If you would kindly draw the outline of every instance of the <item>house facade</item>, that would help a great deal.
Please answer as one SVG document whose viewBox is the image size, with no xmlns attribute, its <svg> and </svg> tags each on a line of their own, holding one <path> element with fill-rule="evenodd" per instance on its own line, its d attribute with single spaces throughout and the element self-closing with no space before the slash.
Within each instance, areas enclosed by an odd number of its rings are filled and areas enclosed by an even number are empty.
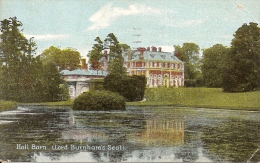
<svg viewBox="0 0 260 163">
<path fill-rule="evenodd" d="M 138 48 L 137 50 L 133 51 L 125 51 L 123 55 L 124 57 L 125 62 L 125 66 L 129 75 L 145 75 L 147 79 L 147 87 L 175 87 L 184 86 L 184 63 L 176 57 L 174 53 L 164 52 L 163 53 L 162 48 L 150 47 L 146 47 L 148 48 Z"/>
</svg>

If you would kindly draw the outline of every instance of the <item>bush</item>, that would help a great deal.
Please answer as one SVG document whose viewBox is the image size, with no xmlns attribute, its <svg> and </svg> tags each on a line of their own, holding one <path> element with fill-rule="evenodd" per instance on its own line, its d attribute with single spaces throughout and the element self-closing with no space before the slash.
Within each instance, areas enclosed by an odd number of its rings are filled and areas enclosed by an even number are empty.
<svg viewBox="0 0 260 163">
<path fill-rule="evenodd" d="M 117 93 L 112 92 L 108 91 L 90 91 L 81 94 L 74 100 L 73 107 L 74 110 L 103 110 L 101 111 L 110 110 L 125 110 L 126 108 L 126 106 L 125 101 L 123 97 Z"/>
<path fill-rule="evenodd" d="M 130 76 L 119 75 L 113 74 L 109 74 L 104 80 L 104 89 L 108 90 L 109 91 L 116 92 L 123 96 L 124 97 L 126 101 L 139 101 L 143 99 L 145 90 L 146 88 L 146 77 L 144 76 L 136 76 L 138 75 Z"/>
</svg>

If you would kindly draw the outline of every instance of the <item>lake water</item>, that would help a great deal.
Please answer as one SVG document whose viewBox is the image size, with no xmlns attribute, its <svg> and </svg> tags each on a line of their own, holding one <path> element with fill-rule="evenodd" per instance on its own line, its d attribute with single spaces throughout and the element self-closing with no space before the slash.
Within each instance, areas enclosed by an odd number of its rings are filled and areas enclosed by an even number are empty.
<svg viewBox="0 0 260 163">
<path fill-rule="evenodd" d="M 126 111 L 106 111 L 101 112 L 89 111 L 73 111 L 68 107 L 59 107 L 19 106 L 17 110 L 4 112 L 0 112 L 0 159 L 18 162 L 26 161 L 27 162 L 93 162 L 220 162 L 245 162 L 249 161 L 256 162 L 260 162 L 260 150 L 258 151 L 260 143 L 260 112 L 254 111 L 246 111 L 214 109 L 194 108 L 158 107 L 127 107 Z"/>
</svg>

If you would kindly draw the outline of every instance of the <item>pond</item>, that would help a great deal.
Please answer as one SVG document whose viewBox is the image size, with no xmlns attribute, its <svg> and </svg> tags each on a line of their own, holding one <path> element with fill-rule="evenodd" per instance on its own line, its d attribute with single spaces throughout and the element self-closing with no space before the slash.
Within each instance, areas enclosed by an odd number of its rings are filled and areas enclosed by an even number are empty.
<svg viewBox="0 0 260 163">
<path fill-rule="evenodd" d="M 260 162 L 260 151 L 258 151 L 260 143 L 260 112 L 254 111 L 247 111 L 216 109 L 196 108 L 160 107 L 127 107 L 126 111 L 74 111 L 67 107 L 20 106 L 17 110 L 2 112 L 0 114 L 0 155 L 2 160 L 10 160 L 16 162 L 92 162 L 220 162 L 248 162 Z"/>
</svg>

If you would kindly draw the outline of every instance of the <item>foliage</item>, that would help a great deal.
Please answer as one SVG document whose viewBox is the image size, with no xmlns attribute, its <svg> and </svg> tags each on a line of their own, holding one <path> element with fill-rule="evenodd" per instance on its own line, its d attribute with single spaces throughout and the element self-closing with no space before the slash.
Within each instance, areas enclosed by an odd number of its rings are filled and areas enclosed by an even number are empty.
<svg viewBox="0 0 260 163">
<path fill-rule="evenodd" d="M 107 59 L 108 59 L 109 65 L 108 69 L 109 73 L 119 74 L 124 75 L 126 75 L 126 69 L 124 66 L 124 59 L 122 55 L 122 49 L 127 49 L 131 47 L 126 44 L 120 44 L 116 37 L 113 33 L 109 33 L 104 41 L 101 40 L 100 37 L 96 37 L 95 41 L 97 42 L 97 43 L 93 45 L 92 49 L 88 55 L 89 59 L 89 61 L 91 64 L 91 68 L 95 70 L 98 69 L 102 68 L 102 64 L 100 60 L 101 60 L 104 55 L 103 54 L 103 50 L 105 50 L 109 51 L 109 55 Z"/>
<path fill-rule="evenodd" d="M 21 102 L 40 102 L 48 100 L 55 101 L 59 100 L 61 88 L 57 88 L 61 84 L 63 84 L 63 81 L 56 67 L 50 62 L 44 66 L 43 65 L 40 56 L 35 57 L 34 55 L 36 48 L 36 44 L 31 37 L 29 40 L 26 39 L 19 29 L 23 24 L 15 18 L 6 19 L 1 22 L 0 48 L 1 62 L 1 67 L 0 78 L 1 82 L 0 87 L 0 91 L 1 99 L 5 100 Z"/>
<path fill-rule="evenodd" d="M 66 87 L 61 87 L 61 84 L 65 84 L 64 80 L 62 79 L 61 75 L 56 67 L 54 63 L 50 62 L 43 66 L 43 73 L 42 71 L 43 76 L 41 77 L 43 77 L 42 82 L 43 80 L 43 88 L 42 92 L 43 96 L 43 101 L 47 101 L 51 102 L 53 101 L 57 101 L 64 100 L 61 98 L 65 98 L 61 96 L 67 91 L 68 91 L 68 86 Z M 63 99 L 65 100 L 67 100 L 67 99 Z M 66 98 L 66 94 L 65 97 Z"/>
<path fill-rule="evenodd" d="M 222 86 L 223 70 L 224 63 L 226 59 L 226 57 L 230 50 L 230 48 L 224 47 L 224 46 L 220 44 L 219 44 L 214 45 L 214 46 L 204 50 L 204 55 L 202 61 L 202 68 L 203 82 L 205 86 L 210 87 L 220 87 Z"/>
<path fill-rule="evenodd" d="M 90 82 L 90 90 L 97 90 L 102 91 L 104 86 L 104 79 L 92 79 Z"/>
<path fill-rule="evenodd" d="M 146 77 L 144 76 L 139 76 L 135 75 L 133 76 L 129 76 L 114 74 L 110 74 L 104 78 L 104 89 L 114 92 L 118 92 L 120 94 L 124 97 L 126 101 L 139 101 L 143 99 L 146 86 Z"/>
<path fill-rule="evenodd" d="M 72 70 L 76 69 L 80 67 L 80 53 L 76 50 L 70 48 L 62 49 L 59 48 L 54 46 L 50 46 L 48 49 L 44 50 L 42 54 L 41 53 L 41 58 L 44 64 L 51 62 L 55 63 L 59 70 L 62 70 L 67 69 Z"/>
<path fill-rule="evenodd" d="M 234 38 L 231 43 L 231 52 L 227 56 L 224 68 L 223 80 L 223 84 L 222 86 L 224 91 L 228 92 L 243 91 L 251 91 L 256 89 L 260 84 L 260 39 L 259 41 L 260 35 L 260 29 L 256 23 L 248 23 L 250 25 L 244 24 L 238 29 L 234 35 Z"/>
<path fill-rule="evenodd" d="M 99 38 L 101 37 L 96 37 L 95 41 L 97 42 L 97 43 L 93 45 L 92 49 L 88 55 L 89 59 L 90 64 L 91 62 L 91 68 L 95 70 L 100 68 L 101 67 L 101 63 L 99 61 L 103 56 L 102 50 L 104 49 L 103 41 Z"/>
<path fill-rule="evenodd" d="M 109 73 L 114 74 L 126 75 L 126 67 L 124 67 L 124 59 L 122 55 L 122 48 L 119 43 L 119 42 L 116 37 L 113 33 L 110 33 L 104 41 L 104 48 L 110 50 L 109 55 Z"/>
<path fill-rule="evenodd" d="M 184 85 L 187 86 L 192 87 L 196 86 L 200 86 L 199 79 L 200 81 L 201 71 L 201 64 L 199 54 L 199 47 L 197 44 L 193 43 L 184 43 L 181 48 L 179 45 L 175 46 L 175 54 L 180 60 L 184 62 L 184 68 L 185 66 L 184 73 L 184 79 L 188 81 L 186 81 L 184 82 L 188 85 Z M 193 80 L 195 80 L 195 83 L 193 83 Z M 197 81 L 198 79 L 198 83 L 196 83 Z"/>
<path fill-rule="evenodd" d="M 69 88 L 69 84 L 68 86 L 67 82 L 63 81 L 65 82 L 62 84 L 61 83 L 59 87 L 61 91 L 62 92 L 58 95 L 60 96 L 59 99 L 61 101 L 66 101 L 70 99 Z"/>
<path fill-rule="evenodd" d="M 6 101 L 0 100 L 0 111 L 5 111 L 12 110 L 17 108 L 17 103 L 12 101 Z"/>
<path fill-rule="evenodd" d="M 80 94 L 74 101 L 73 106 L 74 111 L 75 110 L 98 110 L 102 111 L 111 110 L 125 110 L 126 108 L 125 102 L 124 98 L 120 95 L 114 92 L 104 91 L 91 91 Z"/>
<path fill-rule="evenodd" d="M 35 93 L 39 92 L 37 85 L 37 81 L 35 80 L 37 77 L 39 72 L 39 68 L 41 64 L 39 57 L 34 57 L 33 55 L 36 49 L 36 44 L 31 37 L 28 41 L 25 37 L 20 31 L 22 24 L 16 17 L 12 17 L 14 18 L 6 19 L 1 22 L 0 49 L 1 61 L 1 98 L 5 100 L 22 101 L 27 101 L 31 98 L 34 98 Z"/>
</svg>

